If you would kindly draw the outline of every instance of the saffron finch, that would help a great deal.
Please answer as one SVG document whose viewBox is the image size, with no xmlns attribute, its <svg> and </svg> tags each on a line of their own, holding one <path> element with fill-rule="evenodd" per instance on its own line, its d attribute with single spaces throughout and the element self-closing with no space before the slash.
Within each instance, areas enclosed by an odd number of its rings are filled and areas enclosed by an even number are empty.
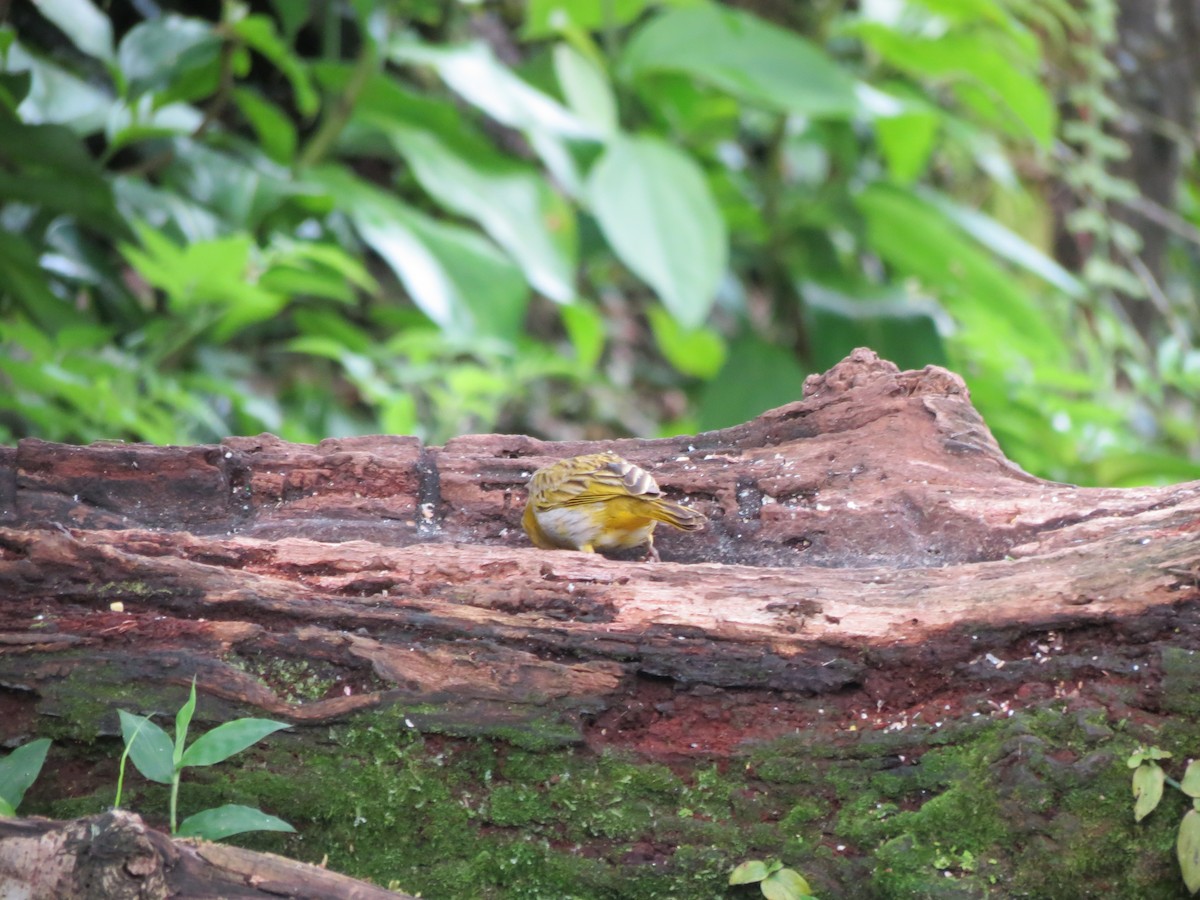
<svg viewBox="0 0 1200 900">
<path fill-rule="evenodd" d="M 653 529 L 659 520 L 684 531 L 699 530 L 707 520 L 701 513 L 663 498 L 661 491 L 651 474 L 611 452 L 604 452 L 564 459 L 536 471 L 528 483 L 528 498 L 522 518 L 523 527 L 535 546 L 545 549 L 572 549 L 589 552 L 632 548 L 646 544 L 651 559 L 660 559 L 653 543 Z"/>
</svg>

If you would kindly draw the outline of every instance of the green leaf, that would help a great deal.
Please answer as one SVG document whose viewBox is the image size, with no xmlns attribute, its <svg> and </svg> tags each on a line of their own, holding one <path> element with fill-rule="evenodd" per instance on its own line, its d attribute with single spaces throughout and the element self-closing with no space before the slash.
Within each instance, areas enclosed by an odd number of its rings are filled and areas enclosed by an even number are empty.
<svg viewBox="0 0 1200 900">
<path fill-rule="evenodd" d="M 291 121 L 276 105 L 265 99 L 256 90 L 238 87 L 233 90 L 233 97 L 238 107 L 256 133 L 261 149 L 274 161 L 288 166 L 294 158 L 297 144 L 296 130 Z"/>
<path fill-rule="evenodd" d="M 575 296 L 576 234 L 573 209 L 534 171 L 510 164 L 493 167 L 481 166 L 455 153 L 432 133 L 379 123 L 411 166 L 420 184 L 446 208 L 477 221 L 491 237 L 515 259 L 534 288 L 558 303 L 569 303 Z"/>
<path fill-rule="evenodd" d="M 176 771 L 180 768 L 187 740 L 188 731 L 195 709 L 197 700 L 196 685 L 196 677 L 194 676 L 191 683 L 188 700 L 181 706 L 176 715 L 173 757 L 173 766 Z"/>
<path fill-rule="evenodd" d="M 49 333 L 72 322 L 75 316 L 71 308 L 51 290 L 47 273 L 41 266 L 37 250 L 20 235 L 10 234 L 0 230 L 0 296 L 11 296 L 20 308 L 43 329 Z"/>
<path fill-rule="evenodd" d="M 792 32 L 770 24 L 746 12 L 709 2 L 673 10 L 658 16 L 636 32 L 623 53 L 617 71 L 627 81 L 648 73 L 666 71 L 681 72 L 759 107 L 815 118 L 848 117 L 858 110 L 853 81 L 822 49 Z"/>
<path fill-rule="evenodd" d="M 565 27 L 570 26 L 586 31 L 594 31 L 626 25 L 638 17 L 648 5 L 648 0 L 528 0 L 523 37 L 533 40 L 552 36 L 561 32 Z"/>
<path fill-rule="evenodd" d="M 286 297 L 263 288 L 252 282 L 250 276 L 253 241 L 247 233 L 235 234 L 213 240 L 195 242 L 181 247 L 148 226 L 139 224 L 138 233 L 143 246 L 121 245 L 122 252 L 147 282 L 163 290 L 173 311 L 183 314 L 208 313 L 216 325 L 215 336 L 221 339 L 231 336 L 249 325 L 266 320 L 277 314 L 287 302 Z"/>
<path fill-rule="evenodd" d="M 111 189 L 104 174 L 77 135 L 63 125 L 29 125 L 0 116 L 0 195 L 7 201 L 22 201 L 42 207 L 48 211 L 64 212 L 94 227 L 120 235 L 124 227 L 116 212 Z"/>
<path fill-rule="evenodd" d="M 178 837 L 193 837 L 216 841 L 236 834 L 253 831 L 295 832 L 294 827 L 277 817 L 264 813 L 260 810 L 242 805 L 231 804 L 206 810 L 188 817 L 181 823 L 177 832 Z"/>
<path fill-rule="evenodd" d="M 725 365 L 717 377 L 708 383 L 700 394 L 698 421 L 700 429 L 710 430 L 742 423 L 764 411 L 801 398 L 805 373 L 792 354 L 783 348 L 752 336 L 739 338 L 730 346 Z"/>
<path fill-rule="evenodd" d="M 934 146 L 936 136 L 943 118 L 930 110 L 915 110 L 889 117 L 875 118 L 874 125 L 880 148 L 892 179 L 899 183 L 911 183 L 920 177 L 925 171 Z"/>
<path fill-rule="evenodd" d="M 570 107 L 581 119 L 594 127 L 599 134 L 612 135 L 618 128 L 616 100 L 606 74 L 600 70 L 596 64 L 570 45 L 560 42 L 553 50 L 554 67 L 560 87 Z"/>
<path fill-rule="evenodd" d="M 705 320 L 715 299 L 717 287 L 726 269 L 728 252 L 725 225 L 699 166 L 690 157 L 657 137 L 615 137 L 591 171 L 587 187 L 588 199 L 608 242 L 621 259 L 654 289 L 672 315 L 685 327 L 695 328 Z"/>
<path fill-rule="evenodd" d="M 291 727 L 288 723 L 254 718 L 241 718 L 220 725 L 196 739 L 183 755 L 181 763 L 185 766 L 208 766 L 222 761 L 256 743 L 274 732 Z"/>
<path fill-rule="evenodd" d="M 2 797 L 0 797 L 0 817 L 16 817 L 16 807 L 15 807 Z"/>
<path fill-rule="evenodd" d="M 32 73 L 26 70 L 18 72 L 0 72 L 0 102 L 13 119 L 17 118 L 16 111 L 29 94 L 32 86 Z"/>
<path fill-rule="evenodd" d="M 935 191 L 922 188 L 917 194 L 996 255 L 1020 267 L 1074 298 L 1082 298 L 1087 290 L 1084 284 L 1051 258 L 1018 235 L 989 216 L 956 202 Z"/>
<path fill-rule="evenodd" d="M 194 100 L 212 93 L 216 89 L 220 74 L 219 60 L 221 41 L 209 23 L 196 19 L 169 14 L 162 17 L 136 25 L 123 38 L 118 49 L 117 65 L 128 86 L 128 92 L 131 98 L 150 91 L 160 95 L 156 99 L 160 105 L 171 99 Z"/>
<path fill-rule="evenodd" d="M 1044 147 L 1053 140 L 1056 117 L 1052 98 L 1037 76 L 1037 55 L 1017 47 L 1006 47 L 993 28 L 951 32 L 930 36 L 904 33 L 888 25 L 860 20 L 846 28 L 847 33 L 858 37 L 890 63 L 922 80 L 941 79 L 951 84 L 963 103 L 989 122 L 1016 130 L 1017 126 Z"/>
<path fill-rule="evenodd" d="M 732 870 L 728 881 L 728 885 L 738 885 L 762 882 L 768 875 L 768 866 L 763 860 L 748 860 L 738 865 Z"/>
<path fill-rule="evenodd" d="M 470 231 L 434 220 L 332 165 L 306 174 L 310 182 L 323 188 L 354 224 L 357 231 L 403 282 L 416 305 L 446 332 L 459 336 L 484 335 L 514 340 L 520 330 L 529 293 L 520 272 L 497 249 Z"/>
<path fill-rule="evenodd" d="M 683 374 L 707 380 L 713 378 L 724 365 L 726 354 L 725 342 L 717 332 L 708 328 L 685 329 L 660 307 L 650 307 L 648 314 L 653 334 L 660 350 L 673 367 Z"/>
<path fill-rule="evenodd" d="M 173 743 L 170 737 L 161 728 L 146 717 L 134 715 L 123 710 L 118 710 L 123 738 L 129 750 L 129 756 L 143 776 L 153 781 L 169 785 L 174 778 Z"/>
<path fill-rule="evenodd" d="M 14 815 L 29 787 L 34 783 L 44 764 L 47 753 L 51 743 L 50 739 L 38 739 L 19 747 L 0 760 L 0 800 L 8 811 L 0 810 L 0 815 Z"/>
<path fill-rule="evenodd" d="M 580 139 L 593 139 L 601 137 L 597 131 L 553 98 L 525 82 L 500 62 L 487 45 L 475 43 L 454 47 L 437 47 L 417 45 L 402 41 L 393 45 L 390 58 L 396 63 L 430 65 L 451 89 L 469 103 L 503 124 L 520 130 L 546 133 Z"/>
<path fill-rule="evenodd" d="M 319 107 L 319 99 L 307 72 L 302 65 L 298 57 L 291 53 L 276 31 L 274 21 L 266 15 L 250 15 L 232 24 L 232 31 L 269 61 L 288 79 L 293 91 L 296 108 L 303 117 L 311 117 Z"/>
<path fill-rule="evenodd" d="M 594 307 L 581 303 L 576 303 L 562 308 L 561 313 L 565 330 L 575 351 L 579 367 L 582 371 L 589 372 L 595 369 L 603 352 L 605 341 L 605 319 Z"/>
<path fill-rule="evenodd" d="M 865 222 L 869 245 L 895 270 L 893 277 L 916 277 L 961 325 L 958 341 L 976 340 L 971 348 L 1000 365 L 1019 365 L 1019 361 L 1052 364 L 1072 356 L 1061 330 L 1037 302 L 1035 296 L 963 234 L 961 227 L 914 193 L 893 185 L 874 183 L 861 190 L 853 199 Z"/>
<path fill-rule="evenodd" d="M 761 891 L 766 900 L 800 900 L 811 895 L 811 889 L 808 883 L 799 873 L 789 868 L 782 868 L 770 874 L 760 885 Z"/>
<path fill-rule="evenodd" d="M 1182 877 L 1189 892 L 1193 894 L 1200 890 L 1200 812 L 1192 808 L 1184 816 L 1180 824 L 1177 841 L 1177 856 L 1180 864 Z"/>
<path fill-rule="evenodd" d="M 1180 783 L 1180 789 L 1186 794 L 1191 797 L 1196 798 L 1200 797 L 1200 760 L 1193 759 L 1189 762 L 1182 779 Z"/>
<path fill-rule="evenodd" d="M 93 85 L 57 65 L 42 58 L 32 56 L 23 50 L 19 43 L 9 49 L 7 56 L 7 69 L 11 72 L 28 72 L 31 77 L 30 90 L 21 105 L 21 119 L 30 124 L 56 124 L 69 127 L 78 135 L 85 135 L 103 129 L 111 111 L 113 102 L 110 91 Z"/>
<path fill-rule="evenodd" d="M 89 0 L 37 0 L 38 11 L 60 29 L 80 51 L 107 63 L 113 61 L 113 38 L 111 20 Z"/>
<path fill-rule="evenodd" d="M 899 286 L 885 291 L 869 286 L 858 286 L 862 295 L 850 295 L 815 282 L 800 282 L 805 304 L 805 318 L 811 333 L 821 337 L 814 348 L 811 363 L 817 372 L 829 369 L 858 347 L 870 347 L 882 357 L 895 363 L 903 369 L 919 369 L 928 364 L 947 365 L 949 361 L 941 336 L 942 331 L 952 334 L 954 323 L 935 301 Z"/>
<path fill-rule="evenodd" d="M 1146 763 L 1139 766 L 1134 772 L 1132 780 L 1132 788 L 1135 801 L 1134 815 L 1136 821 L 1140 821 L 1156 808 L 1162 797 L 1165 775 L 1161 767 L 1154 763 Z"/>
</svg>

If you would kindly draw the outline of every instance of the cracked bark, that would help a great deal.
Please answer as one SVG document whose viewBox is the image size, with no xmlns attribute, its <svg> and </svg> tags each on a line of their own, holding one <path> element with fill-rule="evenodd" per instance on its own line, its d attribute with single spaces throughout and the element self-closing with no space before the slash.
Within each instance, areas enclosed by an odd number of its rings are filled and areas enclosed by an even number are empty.
<svg viewBox="0 0 1200 900">
<path fill-rule="evenodd" d="M 184 684 L 196 673 L 207 695 L 274 716 L 313 723 L 386 702 L 433 704 L 465 722 L 514 720 L 551 710 L 573 722 L 619 702 L 636 678 L 645 674 L 716 687 L 828 692 L 858 685 L 879 667 L 918 667 L 950 679 L 1017 634 L 1103 626 L 1119 642 L 1194 621 L 1200 548 L 1200 483 L 1132 489 L 1085 489 L 1035 479 L 1004 458 L 958 377 L 940 368 L 906 373 L 860 350 L 827 373 L 807 379 L 803 399 L 730 429 L 690 437 L 604 443 L 652 472 L 670 496 L 685 496 L 711 520 L 702 534 L 660 533 L 661 564 L 531 549 L 519 526 L 524 482 L 533 469 L 556 458 L 600 449 L 595 443 L 552 444 L 517 435 L 476 435 L 425 448 L 415 438 L 376 436 L 293 446 L 270 436 L 229 439 L 216 446 L 168 447 L 107 443 L 78 448 L 30 440 L 0 451 L 0 682 L 35 697 L 41 712 L 54 711 L 67 674 L 83 668 L 100 680 Z M 248 654 L 325 662 L 337 675 L 327 698 L 300 703 L 236 663 Z"/>
</svg>

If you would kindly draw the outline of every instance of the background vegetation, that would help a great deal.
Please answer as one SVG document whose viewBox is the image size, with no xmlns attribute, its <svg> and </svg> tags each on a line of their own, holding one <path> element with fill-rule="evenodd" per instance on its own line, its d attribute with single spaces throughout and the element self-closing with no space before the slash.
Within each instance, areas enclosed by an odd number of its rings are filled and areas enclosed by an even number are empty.
<svg viewBox="0 0 1200 900">
<path fill-rule="evenodd" d="M 298 442 L 361 432 L 413 433 L 436 443 L 463 431 L 509 430 L 555 438 L 686 433 L 733 424 L 800 395 L 802 379 L 864 344 L 905 368 L 944 363 L 966 376 L 976 403 L 1010 456 L 1037 474 L 1075 482 L 1120 484 L 1200 478 L 1200 351 L 1196 350 L 1197 182 L 1186 130 L 1159 129 L 1180 157 L 1177 209 L 1151 208 L 1171 226 L 1161 265 L 1145 263 L 1140 230 L 1122 213 L 1146 206 L 1118 127 L 1125 110 L 1111 51 L 1118 37 L 1114 0 L 935 0 L 721 4 L 699 0 L 529 0 L 523 3 L 350 0 L 198 3 L 41 0 L 9 7 L 0 46 L 0 442 L 31 435 L 67 442 L 111 438 L 187 443 L 267 430 Z"/>
</svg>

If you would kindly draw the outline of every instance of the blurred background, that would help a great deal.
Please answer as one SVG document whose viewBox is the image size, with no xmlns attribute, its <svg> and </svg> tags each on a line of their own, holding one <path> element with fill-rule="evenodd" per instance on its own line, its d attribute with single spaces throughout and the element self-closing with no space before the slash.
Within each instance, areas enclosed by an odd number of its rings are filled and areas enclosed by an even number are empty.
<svg viewBox="0 0 1200 900">
<path fill-rule="evenodd" d="M 1200 199 L 1194 110 L 1200 73 L 1200 5 L 1190 0 L 918 0 L 706 2 L 629 0 L 207 2 L 40 0 L 0 6 L 0 444 L 31 436 L 78 443 L 104 438 L 187 444 L 268 430 L 294 442 L 372 432 L 414 434 L 435 444 L 462 432 L 508 431 L 555 439 L 675 435 L 733 425 L 800 396 L 803 379 L 864 345 L 907 369 L 936 363 L 958 371 L 1007 454 L 1034 474 L 1082 484 L 1128 485 L 1200 479 Z"/>
</svg>

